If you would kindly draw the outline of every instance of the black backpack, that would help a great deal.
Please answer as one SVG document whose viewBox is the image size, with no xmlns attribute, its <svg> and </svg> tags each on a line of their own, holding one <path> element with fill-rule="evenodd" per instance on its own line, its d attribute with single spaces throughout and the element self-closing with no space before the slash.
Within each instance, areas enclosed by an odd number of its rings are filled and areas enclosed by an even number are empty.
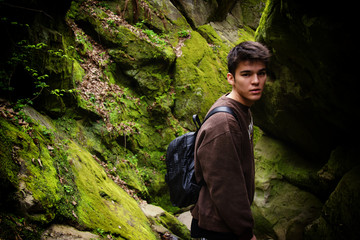
<svg viewBox="0 0 360 240">
<path fill-rule="evenodd" d="M 167 172 L 165 179 L 168 185 L 170 194 L 170 199 L 173 205 L 179 207 L 186 207 L 196 203 L 202 185 L 206 183 L 203 182 L 197 183 L 195 179 L 194 164 L 194 150 L 196 137 L 201 125 L 210 117 L 214 114 L 220 112 L 225 112 L 233 115 L 237 119 L 236 115 L 232 109 L 224 106 L 220 106 L 215 108 L 207 115 L 202 124 L 200 121 L 197 115 L 193 115 L 193 120 L 196 127 L 196 131 L 187 133 L 174 139 L 169 145 L 167 149 L 166 158 Z"/>
</svg>

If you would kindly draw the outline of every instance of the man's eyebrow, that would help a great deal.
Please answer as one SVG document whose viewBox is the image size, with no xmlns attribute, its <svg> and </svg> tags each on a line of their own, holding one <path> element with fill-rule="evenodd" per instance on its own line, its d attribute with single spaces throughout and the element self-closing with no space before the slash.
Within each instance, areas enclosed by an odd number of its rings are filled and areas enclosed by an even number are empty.
<svg viewBox="0 0 360 240">
<path fill-rule="evenodd" d="M 250 73 L 254 71 L 251 70 L 244 70 L 240 71 L 240 73 Z M 265 71 L 266 73 L 266 68 L 263 68 L 257 71 L 258 72 L 264 72 Z"/>
</svg>

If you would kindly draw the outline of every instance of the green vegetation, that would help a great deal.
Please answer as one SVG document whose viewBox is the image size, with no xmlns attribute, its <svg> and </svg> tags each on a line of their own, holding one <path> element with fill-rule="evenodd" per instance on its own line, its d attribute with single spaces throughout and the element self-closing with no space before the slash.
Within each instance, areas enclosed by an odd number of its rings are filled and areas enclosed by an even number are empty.
<svg viewBox="0 0 360 240">
<path fill-rule="evenodd" d="M 184 30 L 184 29 L 178 32 L 178 37 L 181 38 L 185 38 L 190 36 L 189 31 L 188 30 Z"/>
</svg>

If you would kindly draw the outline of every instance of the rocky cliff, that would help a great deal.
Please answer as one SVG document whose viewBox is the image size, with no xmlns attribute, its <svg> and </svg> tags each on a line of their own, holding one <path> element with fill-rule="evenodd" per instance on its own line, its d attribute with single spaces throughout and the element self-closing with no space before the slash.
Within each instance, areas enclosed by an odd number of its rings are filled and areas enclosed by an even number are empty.
<svg viewBox="0 0 360 240">
<path fill-rule="evenodd" d="M 295 230 L 297 227 L 290 227 L 286 232 L 286 239 L 317 239 L 355 239 L 359 233 L 354 224 L 359 213 L 358 203 L 359 177 L 358 170 L 359 158 L 355 152 L 359 141 L 354 137 L 359 131 L 358 122 L 360 117 L 352 111 L 357 105 L 357 89 L 352 87 L 356 78 L 351 69 L 356 68 L 353 58 L 359 52 L 354 41 L 355 11 L 351 6 L 327 4 L 322 1 L 315 5 L 310 1 L 296 2 L 295 1 L 268 1 L 255 38 L 272 48 L 273 56 L 270 68 L 271 73 L 264 96 L 253 109 L 257 124 L 268 134 L 282 140 L 295 151 L 297 156 L 288 156 L 276 164 L 278 172 L 285 181 L 312 193 L 324 203 L 319 218 L 304 228 L 306 232 Z M 260 152 L 268 151 L 268 146 L 262 139 L 257 146 Z M 299 213 L 298 217 L 287 223 L 294 226 L 304 224 L 297 218 L 303 215 Z M 279 159 L 286 156 L 278 150 L 273 159 Z M 352 188 L 353 194 L 347 193 Z M 266 152 L 265 157 L 270 157 Z M 345 181 L 348 186 L 344 187 Z"/>
<path fill-rule="evenodd" d="M 333 239 L 352 238 L 357 235 L 356 224 L 359 179 L 355 143 L 349 143 L 356 130 L 357 117 L 352 114 L 356 108 L 353 72 L 352 49 L 349 43 L 353 36 L 352 19 L 338 18 L 336 13 L 349 9 L 321 7 L 305 2 L 297 3 L 275 0 L 265 2 L 261 1 L 172 1 L 144 0 L 106 1 L 87 0 L 50 2 L 40 0 L 30 1 L 1 1 L 1 31 L 5 42 L 1 47 L 1 100 L 0 239 L 49 239 L 62 235 L 72 238 L 80 235 L 84 238 L 130 239 L 189 238 L 189 231 L 173 215 L 181 210 L 171 206 L 164 179 L 165 170 L 164 155 L 168 143 L 177 136 L 194 128 L 190 116 L 195 113 L 204 116 L 211 104 L 230 88 L 226 83 L 226 56 L 231 47 L 244 40 L 257 40 L 265 43 L 273 52 L 268 84 L 263 99 L 254 106 L 253 111 L 256 123 L 260 128 L 256 128 L 256 195 L 253 209 L 258 239 Z M 168 210 L 149 214 L 147 202 Z"/>
</svg>

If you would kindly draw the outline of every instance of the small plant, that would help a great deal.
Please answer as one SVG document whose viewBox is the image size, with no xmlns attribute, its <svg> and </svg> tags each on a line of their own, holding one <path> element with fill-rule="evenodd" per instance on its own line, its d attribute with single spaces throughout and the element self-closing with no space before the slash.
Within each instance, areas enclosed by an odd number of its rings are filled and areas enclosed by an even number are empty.
<svg viewBox="0 0 360 240">
<path fill-rule="evenodd" d="M 110 10 L 111 9 L 109 5 L 109 4 L 102 2 L 98 3 L 99 6 L 105 8 L 106 10 Z"/>
<path fill-rule="evenodd" d="M 72 186 L 65 184 L 64 185 L 64 190 L 69 194 L 70 194 L 74 191 L 73 190 Z"/>
<path fill-rule="evenodd" d="M 51 55 L 72 61 L 76 60 L 74 59 L 76 58 L 73 58 L 66 54 L 63 49 L 59 49 L 55 51 L 55 50 L 50 49 L 49 51 L 48 49 L 48 53 Z M 74 48 L 75 47 L 71 46 L 67 49 L 69 50 L 73 50 Z"/>
<path fill-rule="evenodd" d="M 182 30 L 178 32 L 178 37 L 181 38 L 185 38 L 189 37 L 190 33 L 189 35 L 189 31 L 185 30 Z"/>
<path fill-rule="evenodd" d="M 137 22 L 135 25 L 136 28 L 143 29 L 143 27 L 145 23 L 145 22 L 143 19 L 141 22 Z"/>
<path fill-rule="evenodd" d="M 158 45 L 164 46 L 166 45 L 166 41 L 165 40 L 160 38 L 161 37 L 152 30 L 148 29 L 142 31 L 147 35 L 151 42 L 155 43 L 156 44 L 160 44 Z"/>
<path fill-rule="evenodd" d="M 101 229 L 102 228 L 97 228 L 96 231 L 96 233 L 103 237 L 105 237 L 105 230 Z"/>
<path fill-rule="evenodd" d="M 73 61 L 74 59 L 65 53 L 65 51 L 61 49 L 55 50 L 45 50 L 49 47 L 47 44 L 42 42 L 34 44 L 30 44 L 27 40 L 22 40 L 17 43 L 17 47 L 7 62 L 8 66 L 9 64 L 8 70 L 4 70 L 0 72 L 1 78 L 0 86 L 1 90 L 5 91 L 10 92 L 14 90 L 10 83 L 11 79 L 12 72 L 18 66 L 22 66 L 32 79 L 36 90 L 35 91 L 32 98 L 20 99 L 17 103 L 18 108 L 23 107 L 26 105 L 32 105 L 34 100 L 40 96 L 44 89 L 50 88 L 46 81 L 49 77 L 49 75 L 41 72 L 37 66 L 32 63 L 31 57 L 33 54 L 37 54 L 39 52 L 47 53 L 50 55 L 58 57 L 62 59 Z M 62 96 L 66 92 L 70 93 L 75 90 L 64 90 L 56 89 L 51 91 L 51 94 L 58 96 Z M 71 45 L 68 49 L 69 50 L 75 49 Z"/>
<path fill-rule="evenodd" d="M 116 24 L 114 20 L 113 19 L 109 19 L 108 21 L 107 19 L 107 24 L 108 22 L 109 26 L 114 27 L 116 26 Z"/>
<path fill-rule="evenodd" d="M 80 91 L 76 89 L 71 89 L 67 90 L 63 89 L 54 89 L 49 92 L 53 95 L 58 96 L 56 97 L 61 97 L 66 93 L 75 93 Z"/>
</svg>

